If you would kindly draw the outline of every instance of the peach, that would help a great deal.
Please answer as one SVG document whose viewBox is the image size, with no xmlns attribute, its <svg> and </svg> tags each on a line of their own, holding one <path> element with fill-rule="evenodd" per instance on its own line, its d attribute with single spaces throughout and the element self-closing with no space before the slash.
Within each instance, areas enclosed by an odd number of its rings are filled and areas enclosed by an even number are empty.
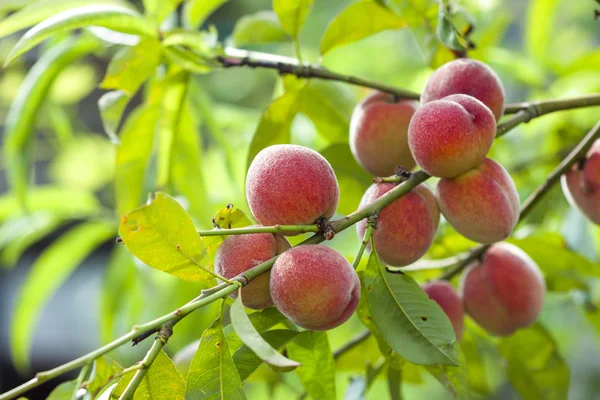
<svg viewBox="0 0 600 400">
<path fill-rule="evenodd" d="M 431 245 L 439 224 L 439 210 L 433 193 L 426 185 L 421 184 L 407 194 L 391 203 L 379 213 L 378 225 L 373 234 L 376 249 L 382 261 L 388 265 L 399 266 L 404 266 L 415 262 L 425 254 Z M 361 208 L 370 204 L 396 186 L 390 183 L 372 184 L 364 194 L 360 204 Z M 367 224 L 367 219 L 357 222 L 357 231 L 359 238 L 363 237 Z"/>
<path fill-rule="evenodd" d="M 544 278 L 536 263 L 525 253 L 516 246 L 506 243 L 498 243 L 491 246 L 483 256 L 481 261 L 471 265 L 465 270 L 461 279 L 461 291 L 465 311 L 481 326 L 490 333 L 500 336 L 510 335 L 518 329 L 527 327 L 534 323 L 541 311 L 543 305 L 546 289 Z"/>
<path fill-rule="evenodd" d="M 360 285 L 358 275 L 347 260 L 338 252 L 328 247 L 321 245 L 302 245 L 291 249 L 282 254 L 276 261 L 271 271 L 270 285 L 272 298 L 276 307 L 290 320 L 303 328 L 313 330 L 329 330 L 342 324 L 353 314 L 358 304 L 360 293 Z"/>
<path fill-rule="evenodd" d="M 501 81 L 493 70 L 485 64 L 479 61 L 465 58 L 461 58 L 449 62 L 440 67 L 432 74 L 427 83 L 422 94 L 421 99 L 422 104 L 441 99 L 452 94 L 464 94 L 469 95 L 479 100 L 489 108 L 493 114 L 496 120 L 500 119 L 504 110 L 504 90 Z"/>
<path fill-rule="evenodd" d="M 494 117 L 490 110 L 482 103 L 473 97 L 461 94 L 446 97 L 442 99 L 429 102 L 416 111 L 409 125 L 408 136 L 409 145 L 414 158 L 421 168 L 431 175 L 446 178 L 454 177 L 466 172 L 481 163 L 487 154 L 494 140 L 496 132 L 496 126 Z"/>
<path fill-rule="evenodd" d="M 514 183 L 507 171 L 498 163 L 490 159 L 485 159 L 478 167 L 453 179 L 444 178 L 439 181 L 437 188 L 438 203 L 442 213 L 446 219 L 460 234 L 469 239 L 485 244 L 489 244 L 506 239 L 511 234 L 519 219 L 519 197 Z"/>
<path fill-rule="evenodd" d="M 263 225 L 286 224 L 311 224 L 321 217 L 328 218 L 332 217 L 336 210 L 339 198 L 339 189 L 335 173 L 326 159 L 314 150 L 302 146 L 286 144 L 270 146 L 260 151 L 253 160 L 248 170 L 246 182 L 246 194 L 250 209 L 256 220 Z"/>
<path fill-rule="evenodd" d="M 227 279 L 232 278 L 265 261 L 287 250 L 291 247 L 288 241 L 282 236 L 269 233 L 255 233 L 257 234 L 236 235 L 228 236 L 219 247 L 216 252 L 214 264 L 215 273 Z M 242 289 L 242 301 L 245 306 L 252 309 L 264 309 L 274 305 L 270 294 L 269 283 L 270 276 L 269 272 L 265 272 L 253 280 Z M 237 298 L 237 292 L 233 292 L 230 297 Z"/>
<path fill-rule="evenodd" d="M 446 314 L 452 324 L 457 340 L 461 340 L 463 332 L 464 320 L 464 311 L 462 299 L 458 292 L 454 288 L 451 284 L 445 281 L 436 281 L 425 284 L 421 288 L 427 293 L 429 297 L 439 305 Z"/>
<path fill-rule="evenodd" d="M 374 92 L 357 105 L 352 115 L 350 126 L 350 148 L 357 162 L 370 173 L 376 176 L 389 176 L 394 174 L 396 167 L 400 165 L 409 171 L 416 165 L 408 146 L 408 126 L 411 118 L 419 106 L 418 101 L 407 99 L 395 100 L 392 95 L 381 92 Z"/>
<path fill-rule="evenodd" d="M 562 177 L 562 183 L 563 191 L 571 205 L 577 208 L 591 220 L 595 224 L 600 225 L 600 140 L 596 140 L 588 152 L 585 159 L 580 164 L 572 166 L 574 167 Z"/>
</svg>

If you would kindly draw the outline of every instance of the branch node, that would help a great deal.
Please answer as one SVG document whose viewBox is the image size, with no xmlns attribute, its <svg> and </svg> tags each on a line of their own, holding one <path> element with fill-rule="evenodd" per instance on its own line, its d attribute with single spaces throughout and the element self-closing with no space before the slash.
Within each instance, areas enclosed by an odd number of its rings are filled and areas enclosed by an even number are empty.
<svg viewBox="0 0 600 400">
<path fill-rule="evenodd" d="M 319 228 L 319 232 L 324 236 L 326 240 L 332 240 L 335 236 L 335 231 L 330 221 L 323 217 L 319 217 L 315 222 Z"/>
</svg>

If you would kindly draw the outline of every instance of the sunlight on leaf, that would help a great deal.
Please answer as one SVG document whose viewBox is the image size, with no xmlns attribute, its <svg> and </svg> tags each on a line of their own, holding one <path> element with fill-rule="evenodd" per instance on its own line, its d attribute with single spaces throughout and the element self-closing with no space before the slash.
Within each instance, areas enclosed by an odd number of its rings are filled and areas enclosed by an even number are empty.
<svg viewBox="0 0 600 400">
<path fill-rule="evenodd" d="M 287 40 L 288 36 L 286 32 L 282 27 L 275 13 L 271 11 L 261 11 L 254 14 L 244 16 L 239 19 L 236 24 L 233 31 L 232 36 L 233 41 L 236 46 L 241 46 L 264 43 L 277 42 L 282 42 Z"/>
</svg>

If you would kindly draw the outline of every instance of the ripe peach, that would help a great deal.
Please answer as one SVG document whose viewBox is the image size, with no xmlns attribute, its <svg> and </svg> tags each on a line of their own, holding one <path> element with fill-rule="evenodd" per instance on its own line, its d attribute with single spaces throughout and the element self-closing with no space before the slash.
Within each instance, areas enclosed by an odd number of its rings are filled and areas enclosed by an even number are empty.
<svg viewBox="0 0 600 400">
<path fill-rule="evenodd" d="M 339 190 L 335 174 L 327 160 L 314 150 L 299 145 L 273 145 L 260 151 L 253 160 L 248 170 L 246 182 L 246 194 L 251 212 L 259 223 L 263 225 L 286 224 L 311 224 L 320 217 L 331 218 L 335 212 L 339 198 Z"/>
<path fill-rule="evenodd" d="M 503 113 L 504 107 L 504 90 L 501 81 L 493 70 L 485 64 L 479 61 L 465 58 L 461 58 L 449 62 L 440 67 L 432 74 L 427 83 L 421 97 L 422 104 L 441 99 L 452 94 L 465 94 L 476 98 L 486 105 L 492 112 L 496 120 L 500 119 Z"/>
<path fill-rule="evenodd" d="M 518 221 L 519 215 L 519 199 L 515 185 L 507 171 L 498 163 L 490 159 L 485 159 L 479 166 L 453 179 L 444 178 L 439 181 L 437 188 L 438 203 L 442 213 L 449 223 L 461 234 L 467 238 L 485 244 L 489 244 L 506 239 L 512 232 Z"/>
<path fill-rule="evenodd" d="M 464 310 L 461 296 L 459 294 L 452 285 L 445 281 L 435 281 L 423 285 L 422 288 L 428 295 L 431 299 L 435 301 L 442 309 L 446 313 L 452 324 L 457 340 L 461 340 L 463 332 L 464 318 Z"/>
<path fill-rule="evenodd" d="M 313 330 L 329 330 L 345 322 L 354 312 L 358 304 L 360 293 L 360 285 L 358 275 L 347 260 L 338 252 L 328 247 L 321 245 L 303 245 L 291 249 L 282 254 L 276 261 L 271 271 L 270 285 L 272 298 L 276 307 L 289 319 L 303 328 Z"/>
<path fill-rule="evenodd" d="M 232 278 L 241 273 L 287 250 L 291 247 L 288 241 L 282 236 L 269 233 L 258 233 L 254 234 L 228 236 L 218 248 L 215 257 L 214 266 L 215 272 L 225 278 Z M 263 309 L 273 306 L 269 288 L 270 273 L 266 272 L 257 277 L 242 289 L 242 301 L 246 307 L 254 309 Z M 233 292 L 230 297 L 237 298 L 237 292 Z"/>
<path fill-rule="evenodd" d="M 408 138 L 410 148 L 415 159 L 421 168 L 431 175 L 439 177 L 454 177 L 466 172 L 481 163 L 487 154 L 494 140 L 496 132 L 496 126 L 494 117 L 490 110 L 482 103 L 473 97 L 461 94 L 446 96 L 442 99 L 429 102 L 416 111 L 409 125 Z"/>
<path fill-rule="evenodd" d="M 376 176 L 388 176 L 393 174 L 396 167 L 400 165 L 410 171 L 416 164 L 408 146 L 408 126 L 411 118 L 419 106 L 418 101 L 407 99 L 394 100 L 392 95 L 381 92 L 375 92 L 358 104 L 354 110 L 350 125 L 350 145 L 352 153 L 359 164 L 370 173 Z"/>
<path fill-rule="evenodd" d="M 563 175 L 562 182 L 563 191 L 571 204 L 580 210 L 595 224 L 600 225 L 600 140 L 596 140 L 588 152 L 585 160 L 580 165 L 574 165 L 570 171 Z"/>
<path fill-rule="evenodd" d="M 546 290 L 544 278 L 536 263 L 525 253 L 516 246 L 506 243 L 498 243 L 491 246 L 484 255 L 482 260 L 468 267 L 461 279 L 461 290 L 465 311 L 480 325 L 490 333 L 500 336 L 510 335 L 517 329 L 526 327 L 534 323 L 542 309 Z"/>
<path fill-rule="evenodd" d="M 412 263 L 422 257 L 427 251 L 431 245 L 439 224 L 439 210 L 433 193 L 426 185 L 421 184 L 407 194 L 391 203 L 379 213 L 378 226 L 373 235 L 376 249 L 382 261 L 389 265 L 404 266 Z M 372 184 L 364 194 L 360 204 L 361 208 L 370 204 L 393 188 L 394 184 L 388 183 Z M 357 235 L 362 239 L 367 225 L 366 219 L 357 223 Z"/>
</svg>

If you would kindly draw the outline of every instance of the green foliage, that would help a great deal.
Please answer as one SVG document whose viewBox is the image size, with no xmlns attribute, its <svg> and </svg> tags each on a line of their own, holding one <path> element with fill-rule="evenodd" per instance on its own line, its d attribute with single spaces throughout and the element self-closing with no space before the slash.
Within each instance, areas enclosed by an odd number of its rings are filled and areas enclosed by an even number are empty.
<svg viewBox="0 0 600 400">
<path fill-rule="evenodd" d="M 98 106 L 104 129 L 113 144 L 119 144 L 120 142 L 117 133 L 117 129 L 121 120 L 124 111 L 130 99 L 130 98 L 123 90 L 114 90 L 106 93 L 99 98 L 98 102 Z"/>
<path fill-rule="evenodd" d="M 366 267 L 359 275 L 367 297 L 367 301 L 373 322 L 392 349 L 411 363 L 429 365 L 433 364 L 458 365 L 454 344 L 456 340 L 449 319 L 439 306 L 428 297 L 411 277 L 401 272 L 392 273 L 387 271 L 374 250 Z"/>
<path fill-rule="evenodd" d="M 237 46 L 243 46 L 264 43 L 285 41 L 288 36 L 274 13 L 269 11 L 263 11 L 240 18 L 235 27 L 232 34 L 233 43 Z"/>
<path fill-rule="evenodd" d="M 282 26 L 294 40 L 297 40 L 300 31 L 313 5 L 314 0 L 273 0 L 273 9 L 279 18 Z"/>
</svg>

